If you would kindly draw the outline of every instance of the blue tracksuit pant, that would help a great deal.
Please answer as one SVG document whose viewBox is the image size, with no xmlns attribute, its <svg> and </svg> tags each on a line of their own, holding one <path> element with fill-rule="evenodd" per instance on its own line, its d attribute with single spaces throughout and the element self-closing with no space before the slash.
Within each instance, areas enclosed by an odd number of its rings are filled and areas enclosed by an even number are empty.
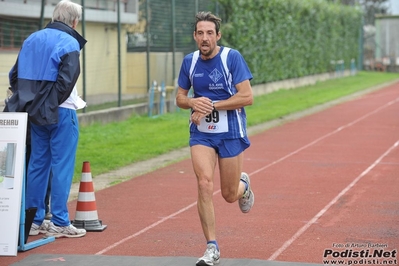
<svg viewBox="0 0 399 266">
<path fill-rule="evenodd" d="M 75 160 L 79 134 L 78 122 L 77 115 L 75 110 L 59 107 L 59 120 L 57 124 L 41 126 L 31 123 L 31 156 L 29 162 L 27 178 L 26 208 L 37 207 L 37 211 L 33 222 L 38 225 L 41 225 L 45 216 L 45 199 L 50 173 L 52 170 L 51 206 L 50 208 L 53 215 L 51 221 L 58 226 L 68 226 L 70 222 L 67 204 L 74 172 Z"/>
</svg>

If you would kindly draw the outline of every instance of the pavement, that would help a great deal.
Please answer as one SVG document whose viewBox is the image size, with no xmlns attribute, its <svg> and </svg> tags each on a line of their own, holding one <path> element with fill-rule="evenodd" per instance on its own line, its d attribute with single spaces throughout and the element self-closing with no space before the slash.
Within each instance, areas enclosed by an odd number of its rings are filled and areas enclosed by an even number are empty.
<svg viewBox="0 0 399 266">
<path fill-rule="evenodd" d="M 184 147 L 184 148 L 173 151 L 148 160 L 135 163 L 97 176 L 93 176 L 93 183 L 95 191 L 98 191 L 111 186 L 113 184 L 133 178 L 166 166 L 173 163 L 180 161 L 189 157 L 190 153 L 189 147 Z M 375 86 L 369 88 L 341 98 L 298 112 L 264 123 L 254 126 L 248 128 L 248 134 L 252 135 L 277 126 L 326 109 L 343 102 L 345 102 L 358 97 L 369 93 L 398 82 L 399 80 L 396 80 Z M 71 188 L 69 199 L 69 201 L 76 200 L 78 197 L 80 183 L 74 183 Z"/>
</svg>

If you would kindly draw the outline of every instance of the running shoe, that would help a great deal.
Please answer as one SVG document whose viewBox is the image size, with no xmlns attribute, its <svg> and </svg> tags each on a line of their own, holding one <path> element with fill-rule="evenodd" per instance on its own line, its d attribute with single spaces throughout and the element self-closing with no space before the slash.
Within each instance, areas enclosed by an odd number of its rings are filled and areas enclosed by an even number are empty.
<svg viewBox="0 0 399 266">
<path fill-rule="evenodd" d="M 79 229 L 75 227 L 71 224 L 68 226 L 57 226 L 53 224 L 55 223 L 49 222 L 49 227 L 47 231 L 46 236 L 53 236 L 56 238 L 60 238 L 64 237 L 69 238 L 75 238 L 82 237 L 86 234 L 86 230 L 84 229 Z"/>
<path fill-rule="evenodd" d="M 254 204 L 254 194 L 250 186 L 250 179 L 247 173 L 243 172 L 241 175 L 241 180 L 247 183 L 249 185 L 248 186 L 242 197 L 243 198 L 240 198 L 238 202 L 240 209 L 243 213 L 248 213 L 251 209 Z"/>
<path fill-rule="evenodd" d="M 196 263 L 196 266 L 210 266 L 218 264 L 220 259 L 220 251 L 218 250 L 217 249 L 216 245 L 212 244 L 207 244 L 207 248 L 203 256 L 204 257 L 199 258 Z"/>
<path fill-rule="evenodd" d="M 49 227 L 49 223 L 47 222 L 43 222 L 40 226 L 34 223 L 32 223 L 31 228 L 29 232 L 30 237 L 31 236 L 35 236 L 40 234 L 44 234 L 47 233 L 48 227 Z"/>
</svg>

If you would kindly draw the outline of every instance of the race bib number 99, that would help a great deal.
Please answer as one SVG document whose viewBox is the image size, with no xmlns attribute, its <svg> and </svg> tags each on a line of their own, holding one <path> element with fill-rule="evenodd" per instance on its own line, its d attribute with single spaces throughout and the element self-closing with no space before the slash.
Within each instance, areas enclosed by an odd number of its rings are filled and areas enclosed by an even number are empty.
<svg viewBox="0 0 399 266">
<path fill-rule="evenodd" d="M 197 127 L 199 131 L 206 133 L 221 133 L 228 132 L 228 126 L 227 111 L 225 110 L 213 110 L 212 113 L 205 117 L 201 119 L 200 123 Z"/>
</svg>

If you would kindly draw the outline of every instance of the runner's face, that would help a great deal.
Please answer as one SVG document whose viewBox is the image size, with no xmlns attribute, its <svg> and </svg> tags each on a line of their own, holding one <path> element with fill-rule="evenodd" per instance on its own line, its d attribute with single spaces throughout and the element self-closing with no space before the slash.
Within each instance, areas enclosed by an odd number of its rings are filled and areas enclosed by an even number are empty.
<svg viewBox="0 0 399 266">
<path fill-rule="evenodd" d="M 211 58 L 217 54 L 217 50 L 215 49 L 217 46 L 217 42 L 220 38 L 221 36 L 220 31 L 217 35 L 216 32 L 215 25 L 213 22 L 207 21 L 201 21 L 197 23 L 197 29 L 194 33 L 194 38 L 200 51 L 202 55 L 208 58 Z"/>
</svg>

